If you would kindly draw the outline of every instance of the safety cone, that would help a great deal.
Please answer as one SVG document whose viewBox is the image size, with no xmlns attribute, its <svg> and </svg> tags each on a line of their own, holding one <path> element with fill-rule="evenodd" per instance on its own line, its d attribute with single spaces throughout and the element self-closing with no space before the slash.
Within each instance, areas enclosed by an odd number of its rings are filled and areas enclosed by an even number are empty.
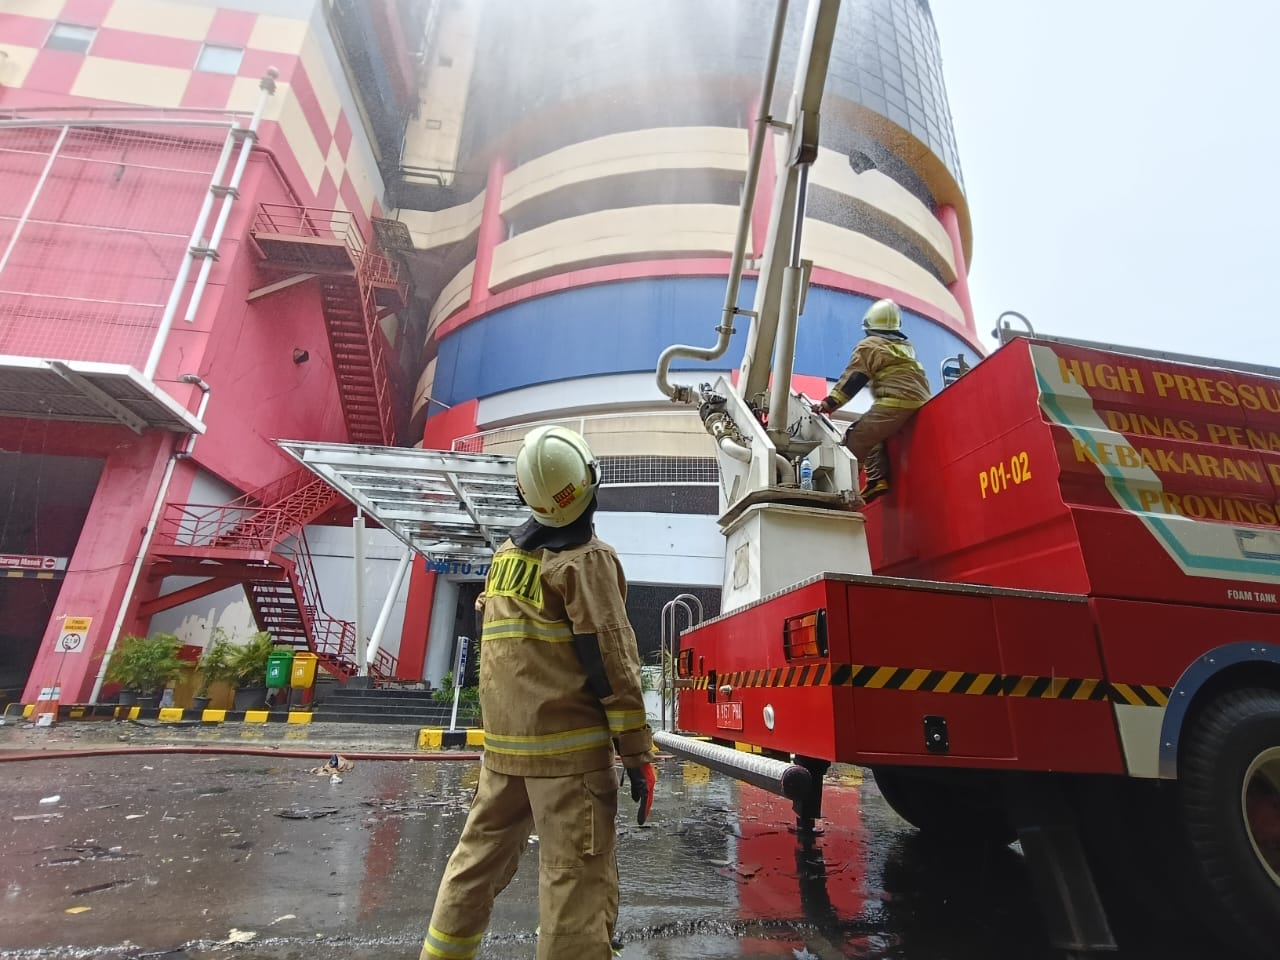
<svg viewBox="0 0 1280 960">
<path fill-rule="evenodd" d="M 37 698 L 34 713 L 35 725 L 41 727 L 51 727 L 56 723 L 59 707 L 60 690 L 55 684 L 47 688 L 42 688 Z"/>
</svg>

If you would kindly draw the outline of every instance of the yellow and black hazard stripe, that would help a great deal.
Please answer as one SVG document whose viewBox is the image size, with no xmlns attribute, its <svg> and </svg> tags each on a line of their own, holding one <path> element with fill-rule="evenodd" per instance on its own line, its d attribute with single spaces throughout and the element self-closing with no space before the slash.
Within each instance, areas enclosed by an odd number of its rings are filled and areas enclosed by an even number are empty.
<svg viewBox="0 0 1280 960">
<path fill-rule="evenodd" d="M 817 663 L 799 666 L 732 672 L 716 676 L 716 686 L 728 685 L 736 689 L 805 687 L 842 687 L 943 693 L 947 694 L 1089 701 L 1108 701 L 1135 705 L 1164 706 L 1168 701 L 1170 688 L 1151 685 L 1110 684 L 1100 679 L 938 670 L 870 665 Z M 694 689 L 707 689 L 711 679 L 705 676 L 694 680 Z"/>
<path fill-rule="evenodd" d="M 1171 688 L 1147 684 L 1128 684 L 1114 683 L 1109 685 L 1111 692 L 1111 699 L 1117 703 L 1136 706 L 1165 707 L 1168 703 L 1171 693 Z"/>
</svg>

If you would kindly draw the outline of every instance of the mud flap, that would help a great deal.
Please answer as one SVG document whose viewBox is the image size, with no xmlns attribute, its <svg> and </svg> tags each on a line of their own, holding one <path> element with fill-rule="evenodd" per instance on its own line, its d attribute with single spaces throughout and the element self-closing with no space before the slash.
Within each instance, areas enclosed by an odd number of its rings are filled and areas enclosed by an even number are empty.
<svg viewBox="0 0 1280 960">
<path fill-rule="evenodd" d="M 1114 951 L 1118 948 L 1081 842 L 1074 814 L 1058 782 L 1050 778 L 1014 776 L 1006 781 L 1006 791 L 1010 812 L 1024 853 L 1035 893 L 1043 914 L 1051 944 L 1071 957 Z"/>
</svg>

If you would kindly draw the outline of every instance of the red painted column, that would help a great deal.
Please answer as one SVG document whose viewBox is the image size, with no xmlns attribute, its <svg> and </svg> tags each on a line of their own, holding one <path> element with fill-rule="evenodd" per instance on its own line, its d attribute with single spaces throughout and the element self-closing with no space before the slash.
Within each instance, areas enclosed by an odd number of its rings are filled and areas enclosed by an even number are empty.
<svg viewBox="0 0 1280 960">
<path fill-rule="evenodd" d="M 950 205 L 944 205 L 937 210 L 938 218 L 947 233 L 952 245 L 957 278 L 948 288 L 960 305 L 970 332 L 974 337 L 976 342 L 977 330 L 967 277 L 967 266 L 960 231 L 957 209 Z"/>
<path fill-rule="evenodd" d="M 777 175 L 777 163 L 775 151 L 774 137 L 772 129 L 767 129 L 765 133 L 766 140 L 761 162 L 753 204 L 752 227 L 752 257 L 759 257 L 763 252 L 768 232 L 773 196 L 775 191 Z M 753 101 L 750 105 L 748 116 L 748 149 L 753 145 L 755 125 L 759 109 L 758 101 Z"/>
<path fill-rule="evenodd" d="M 70 559 L 52 618 L 47 626 L 24 693 L 23 702 L 34 703 L 41 688 L 51 686 L 56 676 L 62 689 L 62 703 L 85 703 L 90 694 L 121 605 L 130 600 L 124 595 L 174 440 L 173 435 L 160 431 L 151 431 L 118 444 L 108 455 L 74 553 Z M 64 616 L 93 617 L 85 651 L 65 656 L 55 651 Z"/>
<path fill-rule="evenodd" d="M 397 679 L 411 681 L 422 681 L 437 574 L 429 570 L 422 556 L 416 554 L 411 566 L 409 587 L 398 655 Z"/>
<path fill-rule="evenodd" d="M 501 208 L 504 178 L 508 168 L 506 158 L 499 156 L 492 161 L 489 168 L 481 220 L 478 231 L 477 248 L 471 294 L 471 304 L 475 304 L 489 297 L 489 284 L 494 250 L 505 238 L 505 225 L 501 216 Z"/>
</svg>

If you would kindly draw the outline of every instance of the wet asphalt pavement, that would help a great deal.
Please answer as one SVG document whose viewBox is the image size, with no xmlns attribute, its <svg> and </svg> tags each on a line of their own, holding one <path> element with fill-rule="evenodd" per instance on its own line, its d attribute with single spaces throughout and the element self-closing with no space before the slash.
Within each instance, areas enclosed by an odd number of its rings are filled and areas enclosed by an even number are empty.
<svg viewBox="0 0 1280 960">
<path fill-rule="evenodd" d="M 307 771 L 319 761 L 271 756 L 199 756 L 170 754 L 56 759 L 0 764 L 0 958 L 89 957 L 300 960 L 416 958 L 439 876 L 462 826 L 478 769 L 477 761 L 361 761 L 337 783 Z M 789 803 L 686 762 L 662 761 L 651 824 L 635 827 L 634 807 L 624 793 L 618 829 L 623 908 L 618 926 L 628 960 L 894 958 L 898 960 L 1039 960 L 1051 957 L 1017 848 L 966 856 L 942 853 L 925 843 L 889 810 L 871 782 L 851 768 L 827 779 L 825 833 L 810 852 L 797 845 Z M 537 919 L 536 844 L 531 841 L 528 858 L 497 905 L 481 957 L 533 960 Z"/>
</svg>

